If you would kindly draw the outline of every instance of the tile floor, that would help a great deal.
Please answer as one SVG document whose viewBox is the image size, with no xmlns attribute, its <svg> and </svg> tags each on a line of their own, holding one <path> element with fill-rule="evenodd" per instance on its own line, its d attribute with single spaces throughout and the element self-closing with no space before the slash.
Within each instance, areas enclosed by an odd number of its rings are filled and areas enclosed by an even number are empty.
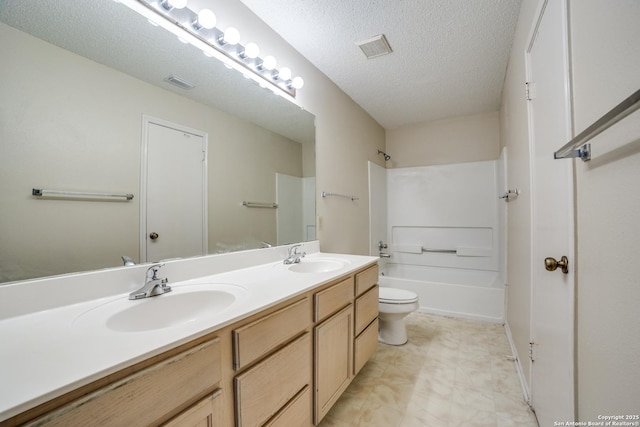
<svg viewBox="0 0 640 427">
<path fill-rule="evenodd" d="M 409 342 L 402 346 L 379 345 L 376 353 L 322 421 L 320 427 L 346 426 L 353 427 L 455 427 L 459 426 L 538 427 L 534 416 L 524 401 L 514 362 L 509 360 L 510 349 L 503 325 L 448 318 L 417 313 L 413 313 L 406 318 Z"/>
</svg>

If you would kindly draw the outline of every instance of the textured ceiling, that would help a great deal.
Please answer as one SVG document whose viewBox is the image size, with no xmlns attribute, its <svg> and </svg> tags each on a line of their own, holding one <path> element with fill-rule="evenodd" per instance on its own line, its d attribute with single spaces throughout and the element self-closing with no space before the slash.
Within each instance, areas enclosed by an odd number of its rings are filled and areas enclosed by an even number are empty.
<svg viewBox="0 0 640 427">
<path fill-rule="evenodd" d="M 296 49 L 332 80 L 385 128 L 392 129 L 403 125 L 498 110 L 504 77 L 520 6 L 520 0 L 241 0 Z M 385 34 L 393 50 L 392 54 L 367 60 L 356 43 L 382 33 Z"/>
</svg>

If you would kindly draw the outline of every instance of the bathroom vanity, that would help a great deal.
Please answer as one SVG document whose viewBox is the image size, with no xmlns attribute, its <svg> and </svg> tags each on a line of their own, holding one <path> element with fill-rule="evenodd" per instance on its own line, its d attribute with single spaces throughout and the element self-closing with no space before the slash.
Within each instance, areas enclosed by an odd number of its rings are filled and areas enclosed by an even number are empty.
<svg viewBox="0 0 640 427">
<path fill-rule="evenodd" d="M 105 316 L 104 326 L 94 318 L 125 302 L 120 294 L 0 320 L 0 332 L 17 349 L 0 350 L 4 390 L 0 425 L 68 426 L 72 425 L 267 426 L 309 426 L 318 424 L 377 348 L 378 269 L 375 257 L 311 253 L 298 264 L 286 266 L 279 260 L 172 283 L 175 293 L 148 298 L 144 301 L 125 301 L 133 305 Z M 214 314 L 199 311 L 197 300 L 206 302 L 210 294 L 222 300 L 227 284 L 234 300 Z M 40 335 L 48 332 L 47 326 L 36 332 L 28 330 L 48 319 L 60 328 L 57 337 Z M 152 323 L 130 319 L 129 324 L 116 321 L 128 310 L 151 317 Z M 167 277 L 188 275 L 189 265 L 165 265 Z M 182 300 L 193 306 L 195 320 L 183 321 Z M 260 251 L 261 262 L 270 257 L 279 258 L 282 247 Z M 153 315 L 145 306 L 163 308 L 165 313 L 154 328 Z M 204 265 L 192 266 L 195 271 L 204 269 Z M 34 361 L 33 369 L 23 370 Z"/>
</svg>

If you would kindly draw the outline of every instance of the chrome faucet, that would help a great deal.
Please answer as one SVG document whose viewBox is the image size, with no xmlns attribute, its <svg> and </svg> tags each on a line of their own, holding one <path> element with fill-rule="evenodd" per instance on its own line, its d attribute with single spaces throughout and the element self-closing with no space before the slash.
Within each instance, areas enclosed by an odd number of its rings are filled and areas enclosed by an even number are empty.
<svg viewBox="0 0 640 427">
<path fill-rule="evenodd" d="M 132 300 L 146 298 L 163 294 L 172 291 L 171 287 L 167 285 L 169 279 L 165 278 L 161 278 L 157 277 L 158 270 L 165 265 L 163 264 L 155 264 L 148 268 L 146 274 L 145 285 L 141 288 L 129 294 L 129 299 Z"/>
<path fill-rule="evenodd" d="M 298 248 L 302 245 L 298 244 L 289 248 L 289 251 L 288 256 L 283 262 L 283 263 L 288 265 L 289 264 L 300 263 L 301 259 L 301 258 L 306 256 L 306 252 L 298 252 Z"/>
<path fill-rule="evenodd" d="M 380 258 L 391 258 L 391 255 L 387 253 L 383 252 L 383 248 L 384 249 L 388 248 L 388 245 L 386 244 L 381 240 L 380 239 L 378 246 L 379 250 L 379 254 Z"/>
</svg>

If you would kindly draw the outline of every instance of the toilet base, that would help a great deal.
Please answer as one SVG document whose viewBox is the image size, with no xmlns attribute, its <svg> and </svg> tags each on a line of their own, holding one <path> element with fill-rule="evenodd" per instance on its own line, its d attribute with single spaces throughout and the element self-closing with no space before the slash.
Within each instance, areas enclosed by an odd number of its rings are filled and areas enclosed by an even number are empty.
<svg viewBox="0 0 640 427">
<path fill-rule="evenodd" d="M 386 316 L 381 314 L 379 318 L 379 326 L 378 341 L 390 345 L 395 345 L 397 346 L 405 344 L 408 340 L 404 318 L 408 313 L 400 315 L 388 315 Z"/>
</svg>

